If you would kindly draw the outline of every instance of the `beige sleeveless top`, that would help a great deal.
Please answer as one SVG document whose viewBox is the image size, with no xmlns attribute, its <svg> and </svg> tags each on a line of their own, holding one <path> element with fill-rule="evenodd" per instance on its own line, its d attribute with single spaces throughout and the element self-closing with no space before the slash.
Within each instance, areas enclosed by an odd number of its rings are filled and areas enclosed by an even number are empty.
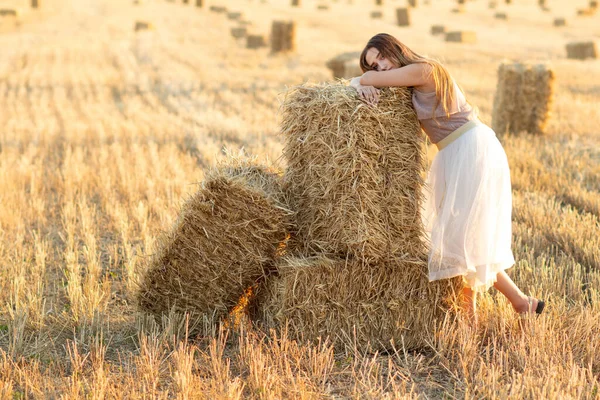
<svg viewBox="0 0 600 400">
<path fill-rule="evenodd" d="M 456 95 L 456 99 L 450 107 L 450 117 L 445 114 L 441 102 L 433 114 L 432 110 L 437 100 L 435 91 L 426 93 L 413 89 L 412 100 L 413 104 L 422 128 L 429 138 L 434 144 L 439 142 L 455 130 L 469 121 L 478 118 L 478 110 L 467 103 L 465 97 L 457 84 L 453 81 L 454 88 Z M 435 114 L 435 120 L 432 118 Z"/>
</svg>

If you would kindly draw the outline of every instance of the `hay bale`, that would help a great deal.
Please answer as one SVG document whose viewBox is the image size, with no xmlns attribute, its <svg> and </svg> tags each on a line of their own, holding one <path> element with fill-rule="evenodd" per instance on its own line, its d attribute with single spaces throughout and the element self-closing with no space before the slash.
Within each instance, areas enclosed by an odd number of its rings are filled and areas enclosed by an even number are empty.
<svg viewBox="0 0 600 400">
<path fill-rule="evenodd" d="M 285 205 L 279 174 L 270 168 L 258 165 L 251 160 L 233 160 L 229 164 L 210 171 L 198 192 L 186 201 L 172 229 L 160 237 L 154 253 L 149 259 L 149 264 L 141 283 L 137 298 L 140 309 L 158 318 L 172 310 L 179 313 L 189 312 L 193 320 L 206 316 L 222 318 L 234 307 L 245 290 L 273 271 L 277 249 L 287 234 L 290 212 Z"/>
<path fill-rule="evenodd" d="M 362 75 L 362 70 L 360 70 L 359 61 L 360 56 L 361 52 L 346 52 L 338 55 L 327 61 L 325 65 L 332 71 L 333 77 L 334 79 L 339 78 L 350 78 Z M 353 64 L 356 68 L 351 68 Z"/>
<path fill-rule="evenodd" d="M 547 65 L 541 64 L 511 63 L 502 63 L 498 70 L 498 80 L 492 114 L 492 129 L 498 134 L 503 134 L 507 132 L 518 132 L 525 131 L 535 134 L 545 134 L 553 100 L 554 84 L 554 72 Z"/>
<path fill-rule="evenodd" d="M 453 13 L 461 14 L 465 12 L 465 10 L 464 6 L 459 4 L 459 5 L 451 10 L 452 14 Z"/>
<path fill-rule="evenodd" d="M 598 7 L 598 1 L 596 0 L 590 0 L 589 4 L 589 8 L 592 9 L 597 9 Z"/>
<path fill-rule="evenodd" d="M 494 17 L 497 19 L 507 20 L 507 14 L 503 12 L 498 12 L 496 13 L 495 13 Z"/>
<path fill-rule="evenodd" d="M 410 24 L 410 20 L 409 9 L 407 8 L 397 8 L 396 11 L 397 26 L 409 26 Z"/>
<path fill-rule="evenodd" d="M 223 6 L 210 6 L 209 9 L 210 11 L 218 13 L 225 13 L 227 12 L 227 8 Z"/>
<path fill-rule="evenodd" d="M 32 8 L 36 9 L 40 7 L 40 0 L 31 0 L 31 8 Z"/>
<path fill-rule="evenodd" d="M 196 4 L 195 2 L 196 7 L 199 7 L 200 8 L 204 6 L 204 0 L 196 0 Z"/>
<path fill-rule="evenodd" d="M 154 28 L 153 24 L 149 22 L 141 21 L 136 21 L 134 27 L 134 31 L 153 30 Z"/>
<path fill-rule="evenodd" d="M 317 9 L 320 10 L 329 10 L 329 6 L 324 4 L 321 4 L 317 6 Z"/>
<path fill-rule="evenodd" d="M 228 12 L 227 14 L 227 18 L 230 20 L 237 20 L 241 19 L 242 15 L 242 13 L 240 12 Z"/>
<path fill-rule="evenodd" d="M 496 1 L 491 1 L 488 3 L 488 7 L 491 9 L 495 9 L 497 6 L 497 5 Z"/>
<path fill-rule="evenodd" d="M 476 33 L 472 31 L 454 31 L 452 32 L 447 32 L 445 37 L 445 41 L 448 42 L 471 43 L 476 43 L 477 39 L 476 37 Z"/>
<path fill-rule="evenodd" d="M 301 5 L 300 0 L 292 0 L 291 5 L 293 7 L 299 7 Z"/>
<path fill-rule="evenodd" d="M 248 26 L 252 25 L 252 22 L 247 20 L 239 20 L 238 23 L 238 25 L 243 26 Z"/>
<path fill-rule="evenodd" d="M 295 51 L 296 45 L 295 34 L 296 36 L 296 24 L 292 21 L 273 21 L 271 31 L 271 50 L 273 53 L 286 52 L 291 52 Z"/>
<path fill-rule="evenodd" d="M 566 19 L 564 18 L 555 18 L 553 24 L 557 27 L 566 26 Z"/>
<path fill-rule="evenodd" d="M 19 15 L 19 10 L 11 8 L 1 8 L 0 11 L 0 16 L 5 17 L 5 16 L 14 17 L 18 17 Z"/>
<path fill-rule="evenodd" d="M 383 6 L 383 0 L 375 0 L 375 5 L 378 6 Z"/>
<path fill-rule="evenodd" d="M 282 128 L 286 142 L 283 153 L 288 163 L 284 179 L 292 208 L 297 211 L 297 231 L 295 236 L 303 254 L 325 253 L 351 255 L 367 262 L 378 261 L 406 251 L 409 246 L 420 246 L 419 238 L 422 230 L 418 207 L 422 184 L 419 173 L 423 167 L 423 138 L 411 100 L 411 90 L 404 88 L 390 88 L 382 90 L 378 107 L 370 107 L 360 100 L 355 89 L 339 83 L 329 83 L 320 85 L 302 85 L 289 90 L 282 106 Z"/>
<path fill-rule="evenodd" d="M 265 47 L 267 46 L 267 41 L 264 35 L 260 35 L 252 34 L 247 36 L 246 48 L 251 49 L 255 49 Z"/>
<path fill-rule="evenodd" d="M 278 277 L 269 277 L 264 287 L 259 288 L 255 302 L 250 312 L 253 319 L 266 330 L 286 328 L 291 338 L 317 343 L 320 338 L 329 337 L 336 350 L 344 351 L 345 347 L 354 343 L 362 350 L 390 350 L 392 339 L 396 348 L 403 346 L 407 349 L 414 350 L 427 347 L 432 342 L 439 323 L 454 316 L 459 293 L 462 286 L 462 277 L 428 283 L 426 256 L 408 257 L 380 264 L 366 265 L 351 260 L 337 259 L 320 256 L 310 258 L 289 256 L 283 257 L 278 264 Z"/>
<path fill-rule="evenodd" d="M 446 30 L 444 25 L 432 25 L 431 28 L 431 34 L 433 35 L 444 34 Z"/>
<path fill-rule="evenodd" d="M 591 59 L 595 59 L 598 57 L 598 53 L 596 43 L 592 41 L 588 41 L 586 42 L 571 42 L 566 45 L 567 54 L 567 58 L 571 59 L 575 59 L 584 60 L 589 58 Z"/>
<path fill-rule="evenodd" d="M 373 11 L 370 13 L 370 17 L 373 19 L 379 19 L 383 18 L 383 12 L 381 11 Z"/>
<path fill-rule="evenodd" d="M 457 3 L 460 5 L 464 5 L 466 2 L 466 0 L 457 0 Z"/>
<path fill-rule="evenodd" d="M 408 2 L 409 7 L 415 8 L 417 5 L 417 0 L 407 0 Z"/>
<path fill-rule="evenodd" d="M 577 15 L 582 16 L 594 16 L 597 10 L 596 8 L 584 8 L 586 9 L 581 9 L 577 10 Z"/>
<path fill-rule="evenodd" d="M 245 27 L 233 27 L 235 28 L 231 28 L 231 36 L 237 39 L 246 37 L 247 33 L 247 28 Z"/>
</svg>

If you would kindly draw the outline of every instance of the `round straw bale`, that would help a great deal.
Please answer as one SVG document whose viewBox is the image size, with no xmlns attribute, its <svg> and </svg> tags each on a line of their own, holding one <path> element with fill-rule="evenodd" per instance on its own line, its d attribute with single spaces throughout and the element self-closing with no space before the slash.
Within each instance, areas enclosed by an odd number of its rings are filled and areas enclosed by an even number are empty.
<svg viewBox="0 0 600 400">
<path fill-rule="evenodd" d="M 459 294 L 463 285 L 461 277 L 431 282 L 428 281 L 426 255 L 406 257 L 380 264 L 368 265 L 356 261 L 319 256 L 309 258 L 289 255 L 281 258 L 277 265 L 279 276 L 270 276 L 258 290 L 252 306 L 249 310 L 251 316 L 264 330 L 285 328 L 292 338 L 314 342 L 328 337 L 337 350 L 343 351 L 346 346 L 355 344 L 362 350 L 390 350 L 391 341 L 413 351 L 425 347 L 432 342 L 438 326 L 446 318 L 451 319 L 455 314 Z"/>
<path fill-rule="evenodd" d="M 307 254 L 324 253 L 350 254 L 367 262 L 381 260 L 397 254 L 411 253 L 413 245 L 418 247 L 422 229 L 419 206 L 422 185 L 421 172 L 424 167 L 423 144 L 424 139 L 411 100 L 411 91 L 406 88 L 390 88 L 382 90 L 378 107 L 370 106 L 359 100 L 356 90 L 341 83 L 328 83 L 320 85 L 301 85 L 289 90 L 282 106 L 282 132 L 285 136 L 284 154 L 288 164 L 284 177 L 285 186 L 294 210 L 297 210 L 298 239 Z"/>
<path fill-rule="evenodd" d="M 149 258 L 149 265 L 140 285 L 138 304 L 142 310 L 157 317 L 170 311 L 181 313 L 188 312 L 194 320 L 204 317 L 219 318 L 226 316 L 248 287 L 253 285 L 273 270 L 279 244 L 284 240 L 288 232 L 291 212 L 285 205 L 279 174 L 266 167 L 247 161 L 230 160 L 228 164 L 208 172 L 201 189 L 185 202 L 178 218 L 170 232 L 163 234 L 157 242 L 157 249 Z"/>
<path fill-rule="evenodd" d="M 511 63 L 502 63 L 498 69 L 498 80 L 492 114 L 492 128 L 498 134 L 509 132 L 517 133 L 523 131 L 535 134 L 545 134 L 553 101 L 554 83 L 554 71 L 545 64 Z"/>
</svg>

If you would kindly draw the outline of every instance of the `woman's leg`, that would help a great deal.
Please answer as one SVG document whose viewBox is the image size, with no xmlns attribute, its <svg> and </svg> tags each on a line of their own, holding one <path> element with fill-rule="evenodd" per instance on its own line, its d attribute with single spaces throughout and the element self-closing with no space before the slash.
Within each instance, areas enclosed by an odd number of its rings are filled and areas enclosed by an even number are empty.
<svg viewBox="0 0 600 400">
<path fill-rule="evenodd" d="M 462 307 L 466 314 L 470 318 L 476 318 L 476 294 L 470 287 L 464 286 L 462 290 Z"/>
<path fill-rule="evenodd" d="M 504 271 L 497 273 L 497 280 L 494 286 L 497 290 L 504 294 L 512 305 L 516 312 L 522 313 L 527 312 L 533 312 L 536 308 L 538 303 L 538 299 L 532 299 L 532 310 L 529 309 L 529 297 L 524 294 Z"/>
</svg>

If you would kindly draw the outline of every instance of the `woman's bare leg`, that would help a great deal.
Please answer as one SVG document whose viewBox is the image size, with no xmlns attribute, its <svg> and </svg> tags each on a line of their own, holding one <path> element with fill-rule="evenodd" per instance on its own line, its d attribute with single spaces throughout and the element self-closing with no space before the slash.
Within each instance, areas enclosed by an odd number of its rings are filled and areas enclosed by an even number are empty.
<svg viewBox="0 0 600 400">
<path fill-rule="evenodd" d="M 533 312 L 536 308 L 538 303 L 538 299 L 532 299 L 532 310 L 529 310 L 529 303 L 528 301 L 529 297 L 524 294 L 504 271 L 497 273 L 497 280 L 494 286 L 497 290 L 504 294 L 512 305 L 516 312 L 522 313 L 525 312 Z"/>
<path fill-rule="evenodd" d="M 464 286 L 462 290 L 462 307 L 468 317 L 472 319 L 476 320 L 476 294 L 471 288 Z"/>
</svg>

